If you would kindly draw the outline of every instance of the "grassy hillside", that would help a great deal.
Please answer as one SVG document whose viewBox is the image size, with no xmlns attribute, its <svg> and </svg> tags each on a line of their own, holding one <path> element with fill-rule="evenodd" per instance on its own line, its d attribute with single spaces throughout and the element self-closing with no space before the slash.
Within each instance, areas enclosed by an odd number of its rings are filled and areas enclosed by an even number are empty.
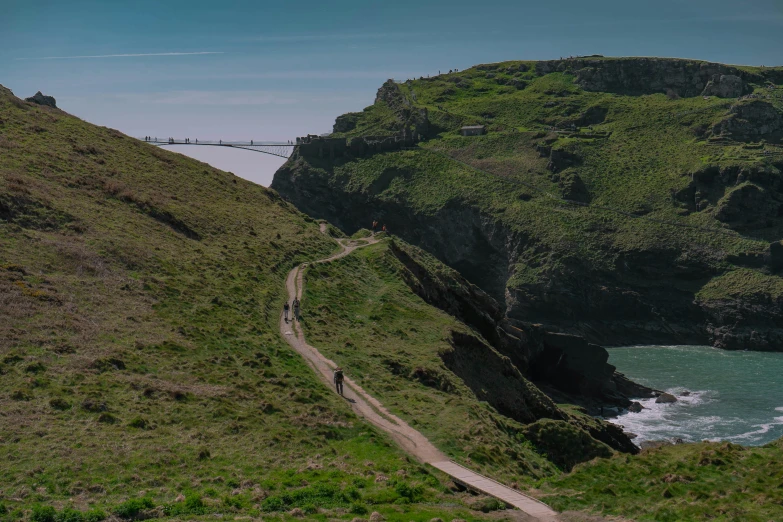
<svg viewBox="0 0 783 522">
<path fill-rule="evenodd" d="M 284 298 L 284 276 L 297 263 L 329 254 L 337 245 L 319 232 L 317 224 L 271 191 L 186 157 L 147 145 L 110 129 L 95 127 L 61 111 L 24 102 L 0 87 L 0 461 L 0 519 L 45 522 L 95 522 L 113 514 L 121 518 L 191 518 L 213 513 L 255 517 L 298 509 L 314 519 L 349 519 L 377 509 L 389 520 L 478 519 L 484 515 L 464 508 L 464 494 L 453 494 L 443 482 L 396 449 L 387 437 L 357 419 L 344 402 L 329 392 L 280 338 L 276 324 Z"/>
<path fill-rule="evenodd" d="M 509 482 L 524 485 L 560 511 L 617 516 L 637 521 L 726 520 L 768 521 L 783 517 L 783 500 L 778 486 L 783 477 L 781 462 L 781 440 L 763 447 L 747 447 L 726 443 L 700 443 L 659 446 L 636 455 L 615 454 L 609 458 L 595 441 L 582 446 L 573 432 L 566 432 L 558 421 L 518 422 L 500 414 L 446 364 L 449 353 L 455 352 L 454 333 L 477 335 L 454 318 L 427 305 L 410 287 L 411 275 L 394 251 L 399 248 L 426 264 L 426 256 L 399 241 L 386 240 L 328 265 L 315 265 L 307 270 L 302 323 L 309 339 L 396 414 L 409 421 L 454 458 Z M 581 460 L 593 458 L 569 472 L 557 471 L 544 455 L 561 464 L 570 456 Z M 492 364 L 489 357 L 471 367 L 472 373 L 479 374 Z M 485 381 L 484 386 L 494 395 L 504 385 Z M 562 405 L 563 411 L 577 413 L 572 407 Z"/>
<path fill-rule="evenodd" d="M 782 519 L 783 513 L 783 492 L 779 486 L 783 476 L 781 440 L 762 447 L 748 448 L 728 443 L 702 443 L 665 446 L 644 451 L 641 455 L 630 457 L 616 457 L 580 465 L 573 473 L 555 479 L 543 481 L 540 486 L 545 500 L 558 509 L 589 509 L 606 514 L 621 515 L 638 521 L 675 522 L 684 520 L 695 521 L 734 521 L 763 522 Z"/>
<path fill-rule="evenodd" d="M 555 472 L 554 466 L 536 453 L 524 436 L 524 428 L 520 423 L 500 414 L 488 402 L 481 402 L 461 378 L 448 368 L 442 359 L 446 354 L 455 350 L 452 340 L 455 333 L 473 337 L 471 330 L 451 316 L 425 303 L 404 282 L 405 266 L 391 253 L 388 241 L 360 250 L 348 257 L 327 265 L 317 265 L 308 269 L 303 321 L 308 339 L 330 358 L 345 368 L 365 389 L 451 455 L 489 474 L 511 482 L 522 482 Z M 532 385 L 526 382 L 536 400 L 547 401 Z M 477 375 L 482 369 L 477 367 L 472 369 Z"/>
<path fill-rule="evenodd" d="M 597 342 L 698 341 L 731 348 L 783 346 L 783 325 L 778 296 L 764 285 L 744 285 L 738 295 L 735 271 L 749 271 L 778 281 L 783 259 L 769 245 L 783 237 L 783 75 L 779 69 L 736 68 L 694 61 L 590 58 L 549 62 L 503 62 L 381 87 L 375 105 L 338 119 L 333 136 L 374 141 L 385 135 L 420 134 L 422 141 L 403 150 L 335 158 L 295 157 L 278 172 L 273 186 L 311 215 L 328 218 L 349 231 L 378 218 L 407 240 L 426 249 L 507 304 L 510 317 L 586 334 Z M 757 298 L 764 303 L 764 320 L 743 311 L 743 301 Z M 461 125 L 486 125 L 485 136 L 462 137 Z M 711 86 L 721 78 L 736 78 L 735 93 Z M 732 294 L 720 307 L 699 297 Z M 763 344 L 749 338 L 753 329 L 762 334 Z M 698 71 L 718 70 L 711 78 Z M 738 320 L 721 323 L 728 314 Z"/>
</svg>

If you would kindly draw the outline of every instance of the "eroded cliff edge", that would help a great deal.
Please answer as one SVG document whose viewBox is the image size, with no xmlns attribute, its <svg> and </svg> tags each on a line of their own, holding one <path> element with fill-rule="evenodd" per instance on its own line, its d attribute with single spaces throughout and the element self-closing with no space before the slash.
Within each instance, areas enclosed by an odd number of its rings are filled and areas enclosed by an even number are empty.
<svg viewBox="0 0 783 522">
<path fill-rule="evenodd" d="M 596 344 L 674 343 L 707 343 L 733 349 L 783 350 L 783 287 L 781 283 L 783 222 L 781 72 L 776 69 L 756 70 L 681 60 L 597 58 L 548 62 L 505 62 L 403 84 L 384 83 L 373 107 L 339 118 L 332 138 L 309 141 L 277 172 L 272 187 L 311 216 L 324 218 L 350 233 L 378 219 L 403 239 L 430 252 L 502 303 L 506 319 L 523 325 L 542 324 L 545 331 L 581 335 Z M 488 134 L 473 138 L 458 136 L 464 124 L 483 124 Z"/>
</svg>

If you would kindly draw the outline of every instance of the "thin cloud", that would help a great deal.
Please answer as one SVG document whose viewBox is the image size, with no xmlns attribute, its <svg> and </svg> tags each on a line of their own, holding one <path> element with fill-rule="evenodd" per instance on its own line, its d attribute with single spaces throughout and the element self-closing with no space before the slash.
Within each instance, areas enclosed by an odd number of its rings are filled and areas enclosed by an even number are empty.
<svg viewBox="0 0 783 522">
<path fill-rule="evenodd" d="M 398 32 L 389 32 L 385 33 L 317 33 L 286 35 L 264 35 L 245 38 L 244 41 L 292 43 L 295 42 L 328 41 L 341 41 L 391 39 L 408 38 L 422 36 L 428 36 L 428 33 Z"/>
<path fill-rule="evenodd" d="M 154 53 L 136 53 L 118 54 L 96 55 L 57 56 L 26 58 L 16 58 L 16 60 L 47 60 L 70 59 L 89 59 L 112 58 L 137 57 L 177 56 L 206 55 L 225 54 L 224 52 L 208 51 L 204 51 L 200 52 L 176 52 Z"/>
</svg>

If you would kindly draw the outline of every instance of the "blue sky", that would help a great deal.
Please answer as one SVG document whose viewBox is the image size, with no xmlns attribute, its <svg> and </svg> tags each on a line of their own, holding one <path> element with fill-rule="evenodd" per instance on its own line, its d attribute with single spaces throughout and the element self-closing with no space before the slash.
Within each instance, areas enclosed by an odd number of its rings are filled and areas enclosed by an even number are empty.
<svg viewBox="0 0 783 522">
<path fill-rule="evenodd" d="M 336 116 L 371 104 L 378 86 L 387 78 L 403 79 L 483 63 L 514 59 L 546 59 L 569 55 L 600 54 L 608 56 L 677 56 L 740 64 L 780 65 L 783 60 L 783 0 L 536 1 L 437 0 L 351 1 L 217 1 L 135 0 L 131 2 L 68 0 L 28 2 L 0 0 L 0 82 L 20 96 L 29 96 L 40 90 L 57 98 L 59 107 L 88 121 L 118 129 L 128 134 L 234 140 L 287 140 L 303 134 L 328 132 Z M 250 152 L 190 147 L 178 150 L 265 185 L 280 163 L 276 158 Z"/>
</svg>

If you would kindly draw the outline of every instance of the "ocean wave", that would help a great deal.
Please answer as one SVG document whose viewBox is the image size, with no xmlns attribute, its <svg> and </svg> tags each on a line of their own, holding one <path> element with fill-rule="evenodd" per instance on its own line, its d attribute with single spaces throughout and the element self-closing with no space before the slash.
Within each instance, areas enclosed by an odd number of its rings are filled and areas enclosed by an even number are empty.
<svg viewBox="0 0 783 522">
<path fill-rule="evenodd" d="M 654 388 L 665 390 L 678 398 L 677 402 L 670 404 L 656 404 L 654 398 L 639 401 L 645 408 L 639 413 L 623 413 L 612 421 L 639 435 L 635 442 L 680 438 L 687 441 L 700 440 L 729 440 L 750 445 L 763 444 L 783 436 L 783 404 L 780 400 L 780 376 L 783 372 L 783 353 L 727 351 L 705 346 L 638 346 L 630 349 L 621 347 L 609 349 L 611 363 L 631 379 Z"/>
<path fill-rule="evenodd" d="M 609 421 L 622 426 L 624 430 L 637 435 L 636 444 L 645 441 L 679 438 L 687 442 L 704 440 L 717 441 L 723 440 L 750 443 L 757 443 L 765 439 L 768 433 L 783 425 L 783 416 L 775 416 L 768 422 L 748 424 L 748 419 L 732 416 L 699 414 L 703 407 L 719 400 L 719 392 L 711 390 L 690 391 L 689 395 L 681 395 L 687 390 L 681 386 L 666 390 L 677 397 L 677 402 L 668 404 L 658 404 L 655 397 L 639 400 L 644 409 L 637 413 L 626 412 Z M 774 408 L 775 412 L 783 412 L 783 406 Z"/>
<path fill-rule="evenodd" d="M 759 429 L 752 431 L 729 437 L 724 437 L 725 440 L 733 440 L 746 441 L 744 440 L 754 441 L 758 440 L 758 436 L 768 434 L 775 426 L 783 426 L 783 417 L 775 417 L 772 422 L 753 425 L 750 427 Z M 776 408 L 777 411 L 781 411 L 781 408 Z"/>
</svg>

